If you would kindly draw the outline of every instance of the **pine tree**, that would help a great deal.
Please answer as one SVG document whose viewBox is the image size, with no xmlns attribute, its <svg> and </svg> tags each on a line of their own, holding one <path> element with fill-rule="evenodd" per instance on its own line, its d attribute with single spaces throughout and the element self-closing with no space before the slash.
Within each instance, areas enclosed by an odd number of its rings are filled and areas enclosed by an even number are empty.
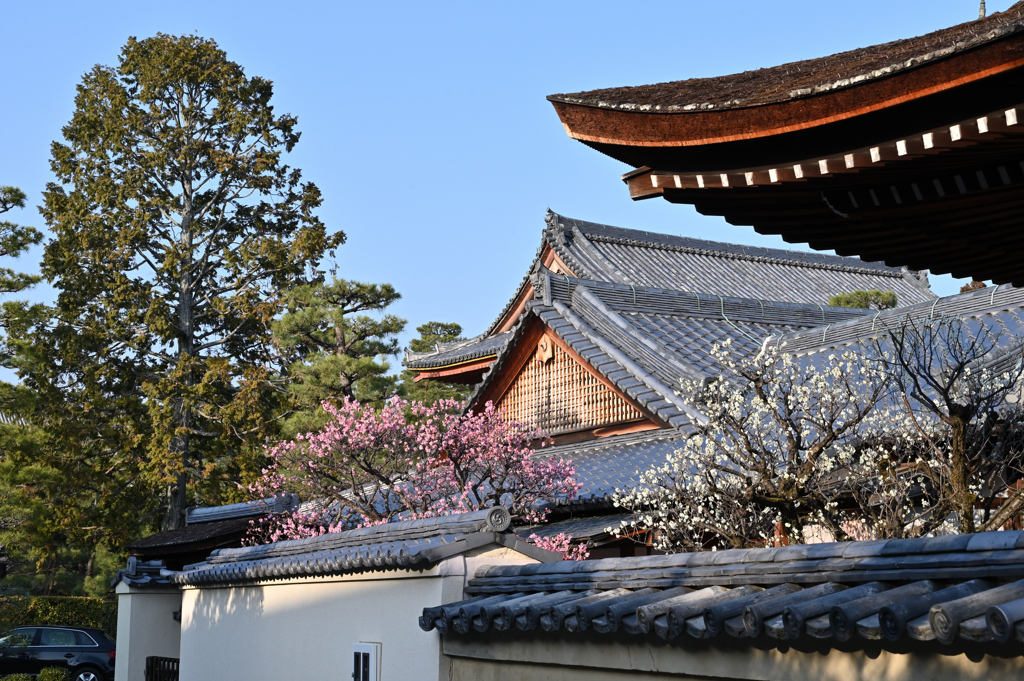
<svg viewBox="0 0 1024 681">
<path fill-rule="evenodd" d="M 402 296 L 389 284 L 371 284 L 335 279 L 330 283 L 300 286 L 287 295 L 287 312 L 272 327 L 278 343 L 295 361 L 288 367 L 289 390 L 295 401 L 295 411 L 287 420 L 283 431 L 288 437 L 320 427 L 326 417 L 320 407 L 324 401 L 338 404 L 343 397 L 354 397 L 364 403 L 379 406 L 397 391 L 396 377 L 389 375 L 390 365 L 385 358 L 398 354 L 399 346 L 397 337 L 404 329 L 406 321 L 391 314 L 370 315 L 365 313 L 381 313 Z"/>
</svg>

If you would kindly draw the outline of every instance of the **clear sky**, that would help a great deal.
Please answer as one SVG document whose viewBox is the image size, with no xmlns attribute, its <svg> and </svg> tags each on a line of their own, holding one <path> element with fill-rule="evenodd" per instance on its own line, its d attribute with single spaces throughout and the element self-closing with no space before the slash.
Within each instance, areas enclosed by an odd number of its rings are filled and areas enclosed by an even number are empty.
<svg viewBox="0 0 1024 681">
<path fill-rule="evenodd" d="M 345 230 L 349 242 L 337 252 L 340 277 L 394 284 L 405 297 L 394 309 L 414 326 L 429 320 L 459 322 L 470 335 L 482 332 L 514 293 L 538 248 L 546 208 L 573 217 L 627 227 L 753 245 L 800 248 L 660 200 L 633 203 L 618 176 L 628 168 L 568 138 L 545 95 L 725 74 L 820 56 L 924 33 L 978 17 L 978 0 L 791 0 L 784 2 L 670 0 L 655 3 L 590 0 L 567 2 L 281 2 L 250 1 L 94 2 L 6 3 L 0 53 L 3 72 L 0 113 L 0 183 L 21 186 L 35 206 L 49 176 L 49 146 L 71 116 L 75 86 L 94 63 L 113 65 L 128 36 L 195 33 L 216 40 L 247 72 L 274 80 L 276 110 L 296 114 L 304 137 L 288 162 L 321 188 L 326 199 L 320 214 L 330 228 Z M 932 277 L 933 287 L 942 295 L 958 292 L 960 284 L 947 277 Z M 9 216 L 16 221 L 45 228 L 34 207 Z M 1013 0 L 988 0 L 989 12 L 1005 10 Z M 21 266 L 31 271 L 39 254 L 32 253 Z M 33 295 L 45 300 L 50 294 L 45 287 Z"/>
</svg>

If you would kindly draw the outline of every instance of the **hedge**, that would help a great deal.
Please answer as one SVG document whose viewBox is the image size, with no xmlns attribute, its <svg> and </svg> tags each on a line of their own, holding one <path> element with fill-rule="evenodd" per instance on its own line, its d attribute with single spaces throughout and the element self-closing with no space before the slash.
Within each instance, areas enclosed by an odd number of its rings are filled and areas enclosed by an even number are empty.
<svg viewBox="0 0 1024 681">
<path fill-rule="evenodd" d="M 68 675 L 68 669 L 60 667 L 48 667 L 42 669 L 38 675 L 33 679 L 32 675 L 19 673 L 0 677 L 0 681 L 67 681 Z"/>
<path fill-rule="evenodd" d="M 91 597 L 37 596 L 39 597 L 0 597 L 0 631 L 6 631 L 17 626 L 45 625 L 91 627 L 101 629 L 112 637 L 116 635 L 117 619 L 117 601 Z"/>
</svg>

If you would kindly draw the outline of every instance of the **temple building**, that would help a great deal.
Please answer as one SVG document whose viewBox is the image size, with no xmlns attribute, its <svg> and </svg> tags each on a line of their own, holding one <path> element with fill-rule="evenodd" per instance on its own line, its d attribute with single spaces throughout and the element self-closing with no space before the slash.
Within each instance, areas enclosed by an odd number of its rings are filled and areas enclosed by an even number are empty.
<svg viewBox="0 0 1024 681">
<path fill-rule="evenodd" d="M 635 168 L 622 177 L 633 199 L 658 198 L 694 206 L 700 213 L 725 217 L 731 224 L 753 226 L 759 233 L 780 235 L 787 241 L 901 267 L 1003 283 L 1024 284 L 1024 261 L 1019 256 L 1024 237 L 1019 227 L 1024 190 L 1024 2 L 1003 12 L 919 37 L 734 75 L 549 96 L 569 136 Z"/>
<path fill-rule="evenodd" d="M 539 449 L 540 454 L 573 460 L 581 487 L 577 499 L 557 502 L 546 525 L 518 530 L 523 536 L 567 534 L 590 545 L 592 557 L 646 555 L 645 537 L 619 537 L 608 531 L 626 518 L 613 508 L 613 493 L 633 488 L 641 472 L 663 463 L 688 433 L 692 413 L 677 393 L 683 380 L 700 380 L 717 375 L 711 348 L 728 340 L 740 351 L 756 354 L 769 338 L 804 331 L 827 335 L 832 326 L 867 316 L 872 311 L 828 306 L 829 297 L 858 290 L 894 291 L 900 306 L 931 305 L 935 300 L 925 274 L 837 256 L 727 244 L 607 226 L 548 213 L 538 252 L 522 285 L 485 333 L 468 341 L 439 345 L 433 353 L 407 353 L 405 365 L 422 379 L 475 384 L 470 409 L 492 402 L 509 417 L 537 428 L 547 436 L 548 445 Z"/>
<path fill-rule="evenodd" d="M 634 199 L 659 197 L 837 255 L 747 247 L 606 226 L 548 213 L 536 258 L 512 298 L 484 334 L 406 357 L 404 365 L 421 379 L 473 384 L 470 409 L 490 402 L 543 432 L 536 455 L 572 459 L 581 488 L 576 499 L 553 500 L 546 524 L 524 528 L 501 506 L 461 515 L 405 521 L 254 547 L 230 548 L 252 512 L 248 505 L 193 511 L 184 531 L 134 544 L 132 559 L 116 580 L 120 600 L 117 681 L 133 681 L 161 662 L 180 668 L 183 681 L 240 676 L 350 677 L 356 681 L 401 681 L 412 678 L 478 681 L 648 679 L 815 680 L 1020 679 L 1024 669 L 1024 534 L 1019 525 L 972 534 L 760 547 L 655 555 L 643 533 L 621 538 L 613 530 L 624 518 L 611 500 L 681 445 L 697 415 L 677 393 L 682 382 L 717 376 L 714 347 L 726 342 L 748 354 L 773 344 L 804 358 L 872 343 L 898 320 L 961 319 L 970 335 L 999 334 L 1007 341 L 979 362 L 985 370 L 1017 366 L 1024 329 L 1024 287 L 1019 221 L 1024 195 L 1024 2 L 988 18 L 983 18 L 929 35 L 744 74 L 549 97 L 570 136 L 636 168 L 623 177 Z M 930 291 L 925 269 L 997 283 L 940 300 Z M 893 291 L 899 307 L 883 310 L 831 307 L 830 297 L 859 290 Z M 589 544 L 592 560 L 571 563 L 527 540 L 562 533 Z M 1016 493 L 999 508 L 999 523 L 1020 512 L 1023 497 Z M 294 499 L 256 501 L 262 512 L 287 512 Z"/>
</svg>

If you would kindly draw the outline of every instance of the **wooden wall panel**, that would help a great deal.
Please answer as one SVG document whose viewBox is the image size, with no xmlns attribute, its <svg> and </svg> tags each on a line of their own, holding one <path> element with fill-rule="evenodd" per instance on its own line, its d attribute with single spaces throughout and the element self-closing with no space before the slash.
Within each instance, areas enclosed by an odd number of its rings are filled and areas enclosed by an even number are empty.
<svg viewBox="0 0 1024 681">
<path fill-rule="evenodd" d="M 580 364 L 564 349 L 547 335 L 543 335 L 535 347 L 533 353 L 497 403 L 508 419 L 528 424 L 539 429 L 549 436 L 645 419 L 644 415 Z"/>
</svg>

